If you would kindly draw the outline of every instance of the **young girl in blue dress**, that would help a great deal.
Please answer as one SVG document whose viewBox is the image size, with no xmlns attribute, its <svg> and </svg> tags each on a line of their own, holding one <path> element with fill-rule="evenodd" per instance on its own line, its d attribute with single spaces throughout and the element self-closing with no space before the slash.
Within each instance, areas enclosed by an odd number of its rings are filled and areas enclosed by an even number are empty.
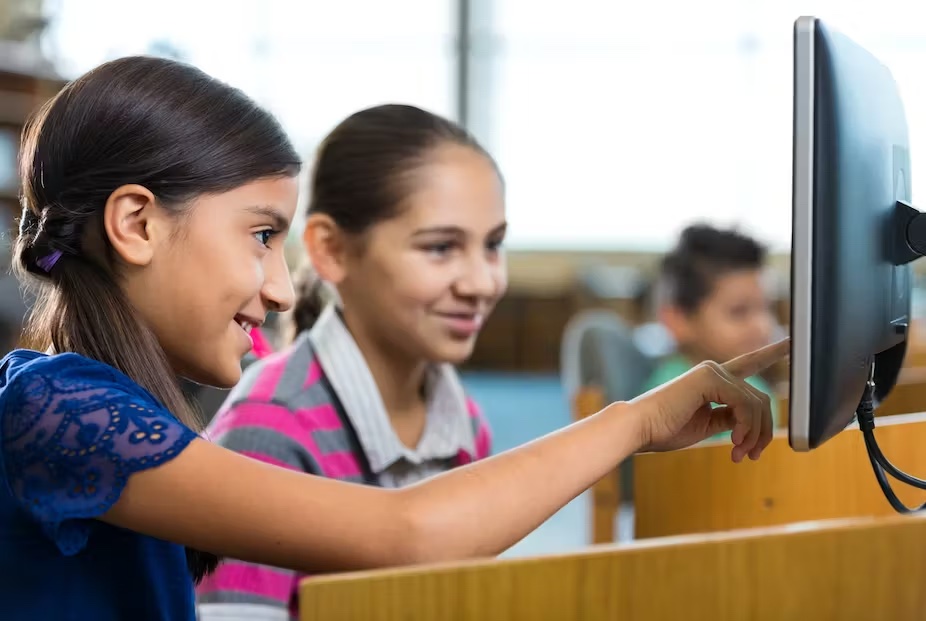
<svg viewBox="0 0 926 621">
<path fill-rule="evenodd" d="M 194 620 L 193 584 L 216 566 L 219 555 L 309 572 L 344 570 L 493 555 L 512 545 L 634 451 L 685 447 L 723 429 L 733 429 L 732 459 L 757 458 L 770 439 L 769 400 L 741 380 L 788 353 L 786 342 L 722 365 L 707 363 L 632 402 L 612 404 L 596 415 L 525 446 L 398 490 L 361 486 L 289 471 L 228 451 L 197 436 L 198 422 L 182 393 L 178 377 L 224 388 L 239 380 L 241 359 L 252 347 L 249 331 L 261 325 L 268 312 L 288 309 L 294 297 L 283 255 L 283 239 L 296 210 L 299 158 L 275 119 L 238 91 L 189 66 L 167 60 L 133 57 L 107 63 L 70 84 L 42 108 L 25 131 L 21 156 L 23 211 L 13 257 L 15 270 L 39 293 L 27 333 L 30 348 L 13 351 L 0 361 L 0 613 L 3 619 Z M 712 411 L 711 401 L 729 405 Z"/>
</svg>

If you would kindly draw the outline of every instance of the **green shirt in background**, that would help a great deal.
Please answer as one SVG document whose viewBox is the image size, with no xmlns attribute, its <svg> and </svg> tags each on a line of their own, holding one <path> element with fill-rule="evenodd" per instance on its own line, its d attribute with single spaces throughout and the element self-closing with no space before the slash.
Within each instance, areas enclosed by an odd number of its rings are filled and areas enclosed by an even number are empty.
<svg viewBox="0 0 926 621">
<path fill-rule="evenodd" d="M 663 361 L 650 376 L 644 387 L 644 392 L 648 391 L 670 381 L 675 379 L 688 371 L 694 366 L 681 355 L 674 355 Z M 750 385 L 771 397 L 771 407 L 774 429 L 778 426 L 778 420 L 777 402 L 769 385 L 760 376 L 754 376 L 746 379 Z M 731 432 L 724 432 L 713 436 L 708 440 L 725 439 L 730 437 Z"/>
</svg>

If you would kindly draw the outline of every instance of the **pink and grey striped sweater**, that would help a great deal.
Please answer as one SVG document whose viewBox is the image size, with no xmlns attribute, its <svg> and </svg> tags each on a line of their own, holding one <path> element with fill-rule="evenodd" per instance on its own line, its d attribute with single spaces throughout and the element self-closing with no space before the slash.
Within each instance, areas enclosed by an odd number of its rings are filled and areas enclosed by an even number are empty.
<svg viewBox="0 0 926 621">
<path fill-rule="evenodd" d="M 403 446 L 395 435 L 372 377 L 359 350 L 336 311 L 330 306 L 309 333 L 302 334 L 290 348 L 251 364 L 207 430 L 208 437 L 219 444 L 253 458 L 285 468 L 351 482 L 398 487 L 489 455 L 491 448 L 490 431 L 476 404 L 464 394 L 454 371 L 446 366 L 433 369 L 428 384 L 428 422 L 419 446 L 413 450 Z M 202 621 L 246 619 L 284 621 L 297 617 L 298 582 L 307 576 L 292 571 L 225 559 L 216 573 L 205 580 L 198 589 L 199 614 Z"/>
</svg>

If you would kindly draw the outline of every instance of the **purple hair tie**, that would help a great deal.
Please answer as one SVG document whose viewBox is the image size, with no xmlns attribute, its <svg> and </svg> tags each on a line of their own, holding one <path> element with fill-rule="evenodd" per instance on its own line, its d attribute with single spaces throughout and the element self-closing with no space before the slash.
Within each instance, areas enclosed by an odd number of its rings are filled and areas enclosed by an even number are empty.
<svg viewBox="0 0 926 621">
<path fill-rule="evenodd" d="M 37 265 L 47 273 L 50 273 L 54 266 L 62 256 L 62 251 L 57 250 L 38 260 Z"/>
</svg>

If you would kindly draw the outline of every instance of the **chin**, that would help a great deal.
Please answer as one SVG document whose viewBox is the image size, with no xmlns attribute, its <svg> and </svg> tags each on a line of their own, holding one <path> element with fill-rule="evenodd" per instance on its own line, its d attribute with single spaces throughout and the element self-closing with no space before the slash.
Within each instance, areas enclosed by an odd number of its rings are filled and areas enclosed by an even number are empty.
<svg viewBox="0 0 926 621">
<path fill-rule="evenodd" d="M 443 362 L 458 366 L 466 362 L 472 355 L 474 348 L 474 342 L 459 342 L 449 343 L 445 346 L 435 353 L 434 359 Z"/>
<path fill-rule="evenodd" d="M 221 389 L 231 389 L 241 380 L 241 370 L 240 363 L 236 363 L 233 368 L 228 369 L 223 372 L 218 372 L 212 375 L 209 385 Z"/>
<path fill-rule="evenodd" d="M 198 384 L 223 389 L 228 389 L 232 388 L 240 381 L 241 375 L 241 370 L 240 361 L 234 359 L 233 364 L 221 365 L 216 364 L 209 367 L 199 367 L 194 369 L 190 369 L 180 374 L 187 379 Z"/>
</svg>

